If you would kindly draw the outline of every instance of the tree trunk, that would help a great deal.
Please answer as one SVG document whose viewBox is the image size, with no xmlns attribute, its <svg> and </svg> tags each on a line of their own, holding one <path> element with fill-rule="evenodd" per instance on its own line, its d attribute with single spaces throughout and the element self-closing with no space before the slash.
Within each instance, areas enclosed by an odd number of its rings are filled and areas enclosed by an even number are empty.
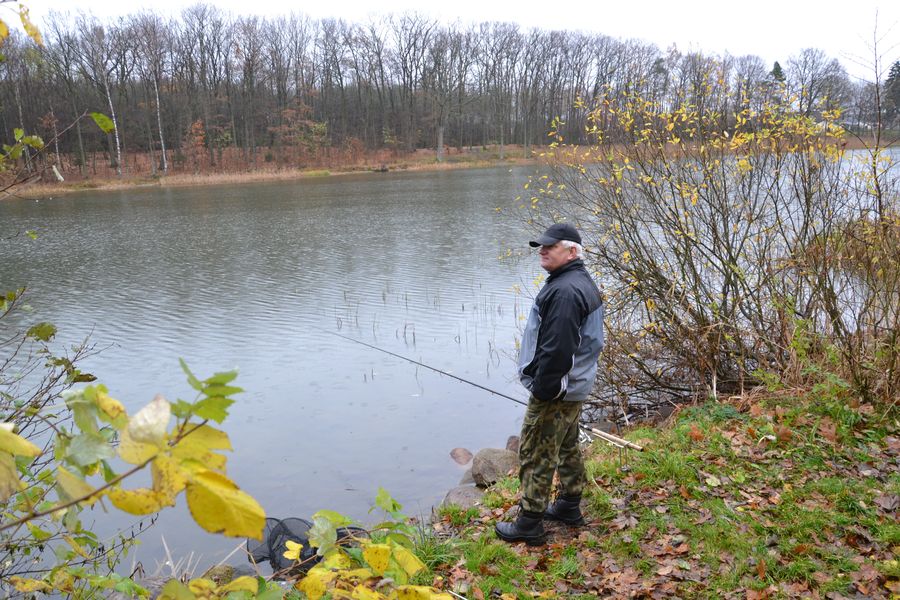
<svg viewBox="0 0 900 600">
<path fill-rule="evenodd" d="M 161 117 L 161 113 L 159 93 L 157 80 L 154 76 L 154 89 L 156 100 L 156 107 L 158 131 L 161 149 L 161 169 L 164 175 L 168 170 L 166 150 L 164 139 Z"/>
<path fill-rule="evenodd" d="M 113 123 L 113 134 L 115 142 L 116 158 L 115 164 L 117 176 L 121 178 L 122 176 L 121 159 L 121 149 L 119 140 L 117 119 L 109 88 L 108 82 L 104 78 L 104 87 L 111 115 L 111 119 Z"/>
</svg>

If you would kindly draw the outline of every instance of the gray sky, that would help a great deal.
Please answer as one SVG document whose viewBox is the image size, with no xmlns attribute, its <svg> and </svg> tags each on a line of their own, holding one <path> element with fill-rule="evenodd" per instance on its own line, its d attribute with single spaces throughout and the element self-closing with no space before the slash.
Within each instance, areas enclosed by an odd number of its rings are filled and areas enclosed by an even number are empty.
<svg viewBox="0 0 900 600">
<path fill-rule="evenodd" d="M 900 58 L 900 3 L 896 0 L 857 0 L 839 3 L 786 0 L 727 1 L 689 0 L 683 2 L 654 0 L 631 1 L 557 0 L 552 2 L 455 0 L 427 5 L 413 0 L 385 0 L 376 3 L 357 0 L 332 0 L 308 3 L 274 0 L 252 3 L 239 0 L 212 0 L 208 2 L 236 14 L 280 15 L 294 10 L 318 18 L 332 17 L 361 22 L 379 14 L 415 11 L 451 22 L 512 21 L 525 28 L 562 29 L 596 32 L 619 38 L 637 38 L 652 42 L 664 50 L 674 44 L 681 50 L 700 50 L 708 53 L 753 54 L 760 56 L 768 63 L 778 60 L 784 64 L 788 57 L 807 47 L 816 47 L 841 60 L 851 76 L 872 79 L 871 71 L 858 63 L 872 63 L 872 45 L 877 17 L 881 54 L 888 63 Z M 37 24 L 50 10 L 91 11 L 99 17 L 130 14 L 145 6 L 164 14 L 176 15 L 189 3 L 182 0 L 155 0 L 151 3 L 124 2 L 120 0 L 25 0 Z M 0 5 L 4 20 L 11 21 L 9 10 L 17 5 Z"/>
</svg>

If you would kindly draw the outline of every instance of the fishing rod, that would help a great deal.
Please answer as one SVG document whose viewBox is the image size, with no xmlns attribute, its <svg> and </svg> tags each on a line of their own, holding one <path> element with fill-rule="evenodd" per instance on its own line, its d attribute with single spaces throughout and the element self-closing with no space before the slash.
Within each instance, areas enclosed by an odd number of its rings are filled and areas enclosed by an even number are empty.
<svg viewBox="0 0 900 600">
<path fill-rule="evenodd" d="M 346 340 L 394 357 L 446 376 L 527 407 L 527 402 L 489 388 L 477 383 L 424 363 L 349 336 L 338 333 L 334 331 L 311 325 L 310 327 L 319 331 L 339 337 Z M 624 439 L 595 428 L 585 428 L 579 425 L 580 439 L 585 436 L 589 439 L 592 434 L 619 448 L 627 448 L 642 451 L 642 447 Z"/>
</svg>

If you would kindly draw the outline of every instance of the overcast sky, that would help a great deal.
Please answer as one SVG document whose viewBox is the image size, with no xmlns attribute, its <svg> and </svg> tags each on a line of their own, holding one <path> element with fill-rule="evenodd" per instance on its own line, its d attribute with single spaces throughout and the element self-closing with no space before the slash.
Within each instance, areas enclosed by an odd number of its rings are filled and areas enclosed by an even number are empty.
<svg viewBox="0 0 900 600">
<path fill-rule="evenodd" d="M 613 2 L 600 0 L 553 0 L 549 2 L 454 0 L 426 4 L 412 0 L 385 0 L 378 2 L 355 0 L 332 0 L 313 2 L 213 0 L 208 2 L 236 14 L 280 15 L 294 10 L 318 18 L 332 17 L 361 22 L 378 14 L 416 11 L 449 22 L 474 23 L 486 21 L 505 21 L 518 23 L 524 28 L 562 29 L 601 33 L 618 38 L 637 38 L 652 42 L 664 50 L 674 44 L 681 50 L 700 50 L 708 53 L 753 54 L 760 56 L 768 63 L 778 60 L 784 64 L 788 57 L 807 47 L 816 47 L 841 60 L 852 76 L 871 79 L 870 71 L 857 64 L 871 62 L 871 49 L 877 14 L 881 54 L 889 62 L 900 58 L 900 0 L 855 0 L 837 3 L 785 0 L 699 1 L 626 0 Z M 145 6 L 163 14 L 176 15 L 190 3 L 183 0 L 157 0 L 141 3 L 118 0 L 24 0 L 38 24 L 50 10 L 91 11 L 99 17 L 130 14 Z M 0 5 L 6 21 L 13 15 L 7 13 L 15 4 Z"/>
</svg>

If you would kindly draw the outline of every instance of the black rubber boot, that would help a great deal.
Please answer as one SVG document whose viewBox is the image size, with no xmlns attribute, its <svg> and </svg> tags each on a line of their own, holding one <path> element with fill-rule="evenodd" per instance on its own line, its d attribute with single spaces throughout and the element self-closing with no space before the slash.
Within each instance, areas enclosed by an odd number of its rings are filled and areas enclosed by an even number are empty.
<svg viewBox="0 0 900 600">
<path fill-rule="evenodd" d="M 542 517 L 541 513 L 534 513 L 522 510 L 514 522 L 500 522 L 495 525 L 495 530 L 498 537 L 507 542 L 515 542 L 522 541 L 531 546 L 538 546 L 544 543 L 546 536 L 543 526 Z"/>
<path fill-rule="evenodd" d="M 561 522 L 571 526 L 580 526 L 586 524 L 580 509 L 581 496 L 559 496 L 547 510 L 544 515 L 545 519 Z"/>
</svg>

